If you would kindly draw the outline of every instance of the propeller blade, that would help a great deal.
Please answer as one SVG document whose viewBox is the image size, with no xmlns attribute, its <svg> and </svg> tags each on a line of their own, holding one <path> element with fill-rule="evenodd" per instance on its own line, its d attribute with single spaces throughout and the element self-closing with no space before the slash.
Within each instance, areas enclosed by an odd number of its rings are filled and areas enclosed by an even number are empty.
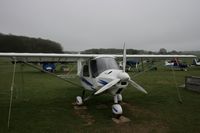
<svg viewBox="0 0 200 133">
<path fill-rule="evenodd" d="M 132 80 L 130 79 L 129 81 L 131 84 L 133 86 L 138 90 L 146 94 L 147 94 L 147 91 L 142 87 Z"/>
<path fill-rule="evenodd" d="M 126 66 L 126 50 L 125 43 L 124 41 L 123 54 L 123 72 L 125 72 Z"/>
<path fill-rule="evenodd" d="M 116 79 L 112 81 L 107 84 L 94 93 L 94 95 L 100 94 L 101 93 L 107 90 L 113 86 L 120 81 L 120 79 Z"/>
</svg>

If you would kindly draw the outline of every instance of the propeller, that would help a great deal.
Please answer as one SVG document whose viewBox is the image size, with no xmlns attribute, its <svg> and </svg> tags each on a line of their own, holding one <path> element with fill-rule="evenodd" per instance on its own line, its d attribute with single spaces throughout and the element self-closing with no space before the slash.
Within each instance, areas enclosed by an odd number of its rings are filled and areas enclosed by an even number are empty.
<svg viewBox="0 0 200 133">
<path fill-rule="evenodd" d="M 147 94 L 147 91 L 142 87 L 135 82 L 133 80 L 129 79 L 130 84 L 136 88 L 138 90 L 146 94 Z"/>
<path fill-rule="evenodd" d="M 126 66 L 126 50 L 125 43 L 124 41 L 123 52 L 123 72 L 125 72 Z"/>
<path fill-rule="evenodd" d="M 138 90 L 146 94 L 147 94 L 147 91 L 142 87 L 134 81 L 129 78 L 129 81 L 133 87 L 134 87 Z M 126 48 L 125 43 L 124 41 L 123 54 L 123 72 L 125 72 L 126 66 Z"/>
<path fill-rule="evenodd" d="M 94 93 L 94 95 L 100 94 L 101 93 L 107 90 L 113 86 L 121 80 L 119 79 L 114 79 L 114 80 L 110 82 L 104 86 Z"/>
</svg>

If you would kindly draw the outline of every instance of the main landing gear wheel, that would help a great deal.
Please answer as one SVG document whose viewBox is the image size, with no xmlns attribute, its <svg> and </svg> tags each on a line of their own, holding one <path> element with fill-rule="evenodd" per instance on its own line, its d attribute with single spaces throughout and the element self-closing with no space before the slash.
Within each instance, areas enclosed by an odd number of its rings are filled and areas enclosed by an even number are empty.
<svg viewBox="0 0 200 133">
<path fill-rule="evenodd" d="M 83 100 L 82 97 L 78 96 L 76 98 L 76 104 L 78 105 L 82 105 L 83 104 Z"/>
</svg>

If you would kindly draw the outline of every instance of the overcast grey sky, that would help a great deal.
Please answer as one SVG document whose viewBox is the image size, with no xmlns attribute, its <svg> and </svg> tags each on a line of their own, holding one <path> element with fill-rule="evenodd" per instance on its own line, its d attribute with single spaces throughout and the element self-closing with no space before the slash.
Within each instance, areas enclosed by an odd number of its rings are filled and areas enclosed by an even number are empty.
<svg viewBox="0 0 200 133">
<path fill-rule="evenodd" d="M 151 50 L 157 51 L 161 48 L 165 48 L 169 50 L 200 50 L 200 0 L 0 0 L 0 32 L 6 34 L 12 34 L 43 38 L 59 42 L 64 48 L 64 50 L 73 51 L 78 51 L 93 48 L 122 48 L 124 40 L 128 48 Z"/>
</svg>

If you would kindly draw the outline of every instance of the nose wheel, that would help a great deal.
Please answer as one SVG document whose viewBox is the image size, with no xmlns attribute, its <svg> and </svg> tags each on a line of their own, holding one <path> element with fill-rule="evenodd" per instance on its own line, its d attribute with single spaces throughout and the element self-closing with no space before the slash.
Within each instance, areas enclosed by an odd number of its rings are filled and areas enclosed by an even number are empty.
<svg viewBox="0 0 200 133">
<path fill-rule="evenodd" d="M 115 117 L 118 118 L 122 115 L 123 111 L 121 105 L 119 104 L 113 104 L 112 107 L 112 111 Z"/>
</svg>

